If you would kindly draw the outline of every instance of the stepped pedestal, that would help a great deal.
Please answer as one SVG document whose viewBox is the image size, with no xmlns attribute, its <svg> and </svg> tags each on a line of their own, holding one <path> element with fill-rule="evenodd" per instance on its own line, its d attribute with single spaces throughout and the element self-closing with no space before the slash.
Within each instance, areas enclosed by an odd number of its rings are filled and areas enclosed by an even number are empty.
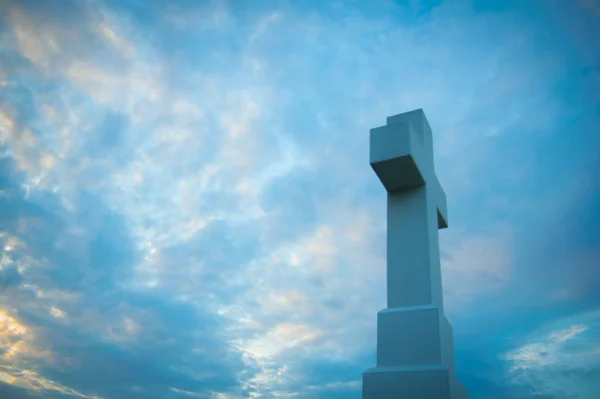
<svg viewBox="0 0 600 399">
<path fill-rule="evenodd" d="M 387 118 L 387 125 L 370 131 L 370 163 L 388 192 L 387 239 L 387 308 L 378 313 L 377 328 L 377 365 L 363 374 L 363 399 L 467 399 L 467 391 L 455 376 L 453 334 L 451 326 L 444 315 L 439 252 L 438 229 L 447 227 L 446 197 L 435 175 L 433 157 L 432 134 L 422 109 Z"/>
</svg>

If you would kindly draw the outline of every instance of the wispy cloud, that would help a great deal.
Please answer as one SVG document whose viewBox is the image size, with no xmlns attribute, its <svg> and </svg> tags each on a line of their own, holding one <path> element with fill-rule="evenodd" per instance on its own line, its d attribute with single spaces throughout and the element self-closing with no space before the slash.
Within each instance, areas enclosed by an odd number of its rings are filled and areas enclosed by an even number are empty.
<svg viewBox="0 0 600 399">
<path fill-rule="evenodd" d="M 575 398 L 591 398 L 600 387 L 596 377 L 600 375 L 600 347 L 596 339 L 600 331 L 600 312 L 592 311 L 557 321 L 551 325 L 536 333 L 534 338 L 528 343 L 507 353 L 504 358 L 510 366 L 508 371 L 510 376 L 516 383 L 529 386 L 534 394 L 546 394 L 554 397 Z"/>
<path fill-rule="evenodd" d="M 472 306 L 474 301 L 501 296 L 505 288 L 510 284 L 514 262 L 514 242 L 509 228 L 501 226 L 495 226 L 491 235 L 465 237 L 458 243 L 446 243 L 446 249 L 442 254 L 442 264 L 444 288 L 450 314 L 455 314 Z"/>
</svg>

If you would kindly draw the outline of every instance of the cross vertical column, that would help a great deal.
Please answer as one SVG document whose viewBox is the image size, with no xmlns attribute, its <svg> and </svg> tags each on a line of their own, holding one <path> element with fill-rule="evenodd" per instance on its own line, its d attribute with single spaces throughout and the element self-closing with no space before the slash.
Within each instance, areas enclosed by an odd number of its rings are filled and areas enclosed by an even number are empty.
<svg viewBox="0 0 600 399">
<path fill-rule="evenodd" d="M 422 109 L 387 117 L 387 125 L 370 130 L 370 159 L 371 165 L 387 191 L 387 308 L 378 313 L 377 346 L 377 366 L 363 374 L 363 399 L 419 398 L 462 399 L 467 397 L 467 391 L 456 378 L 454 372 L 454 354 L 452 329 L 443 313 L 443 299 L 439 249 L 438 229 L 447 227 L 446 197 L 434 171 L 432 136 L 431 130 Z"/>
<path fill-rule="evenodd" d="M 431 205 L 432 201 L 427 198 L 432 195 L 425 185 L 408 189 L 399 193 L 388 193 L 387 207 L 387 308 L 434 304 L 442 309 L 441 280 L 439 270 L 439 261 L 431 249 L 437 242 L 437 216 Z"/>
</svg>

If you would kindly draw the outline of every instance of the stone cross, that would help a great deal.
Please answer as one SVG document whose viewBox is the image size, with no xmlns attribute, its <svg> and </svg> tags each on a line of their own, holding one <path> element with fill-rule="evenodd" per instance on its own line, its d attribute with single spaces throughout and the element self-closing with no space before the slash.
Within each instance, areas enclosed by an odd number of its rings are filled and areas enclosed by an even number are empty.
<svg viewBox="0 0 600 399">
<path fill-rule="evenodd" d="M 377 366 L 363 374 L 363 399 L 467 399 L 467 391 L 455 376 L 454 363 L 453 331 L 444 314 L 439 248 L 438 229 L 446 228 L 448 224 L 445 193 L 437 178 L 434 167 L 432 133 L 424 112 L 420 109 L 387 118 L 387 125 L 370 130 L 370 163 L 387 191 L 387 308 L 378 313 L 377 346 Z"/>
</svg>

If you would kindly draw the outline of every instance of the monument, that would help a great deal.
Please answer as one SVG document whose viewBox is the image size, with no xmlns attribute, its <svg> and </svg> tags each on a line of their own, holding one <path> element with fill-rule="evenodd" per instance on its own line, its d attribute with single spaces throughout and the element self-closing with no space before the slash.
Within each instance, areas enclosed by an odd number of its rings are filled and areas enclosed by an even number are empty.
<svg viewBox="0 0 600 399">
<path fill-rule="evenodd" d="M 377 356 L 376 367 L 368 370 L 363 374 L 363 399 L 467 399 L 468 392 L 455 375 L 453 331 L 444 314 L 438 231 L 448 226 L 445 194 L 435 174 L 433 154 L 432 133 L 424 112 L 420 109 L 389 117 L 385 126 L 370 130 L 370 163 L 387 192 L 387 308 L 377 313 Z"/>
</svg>

